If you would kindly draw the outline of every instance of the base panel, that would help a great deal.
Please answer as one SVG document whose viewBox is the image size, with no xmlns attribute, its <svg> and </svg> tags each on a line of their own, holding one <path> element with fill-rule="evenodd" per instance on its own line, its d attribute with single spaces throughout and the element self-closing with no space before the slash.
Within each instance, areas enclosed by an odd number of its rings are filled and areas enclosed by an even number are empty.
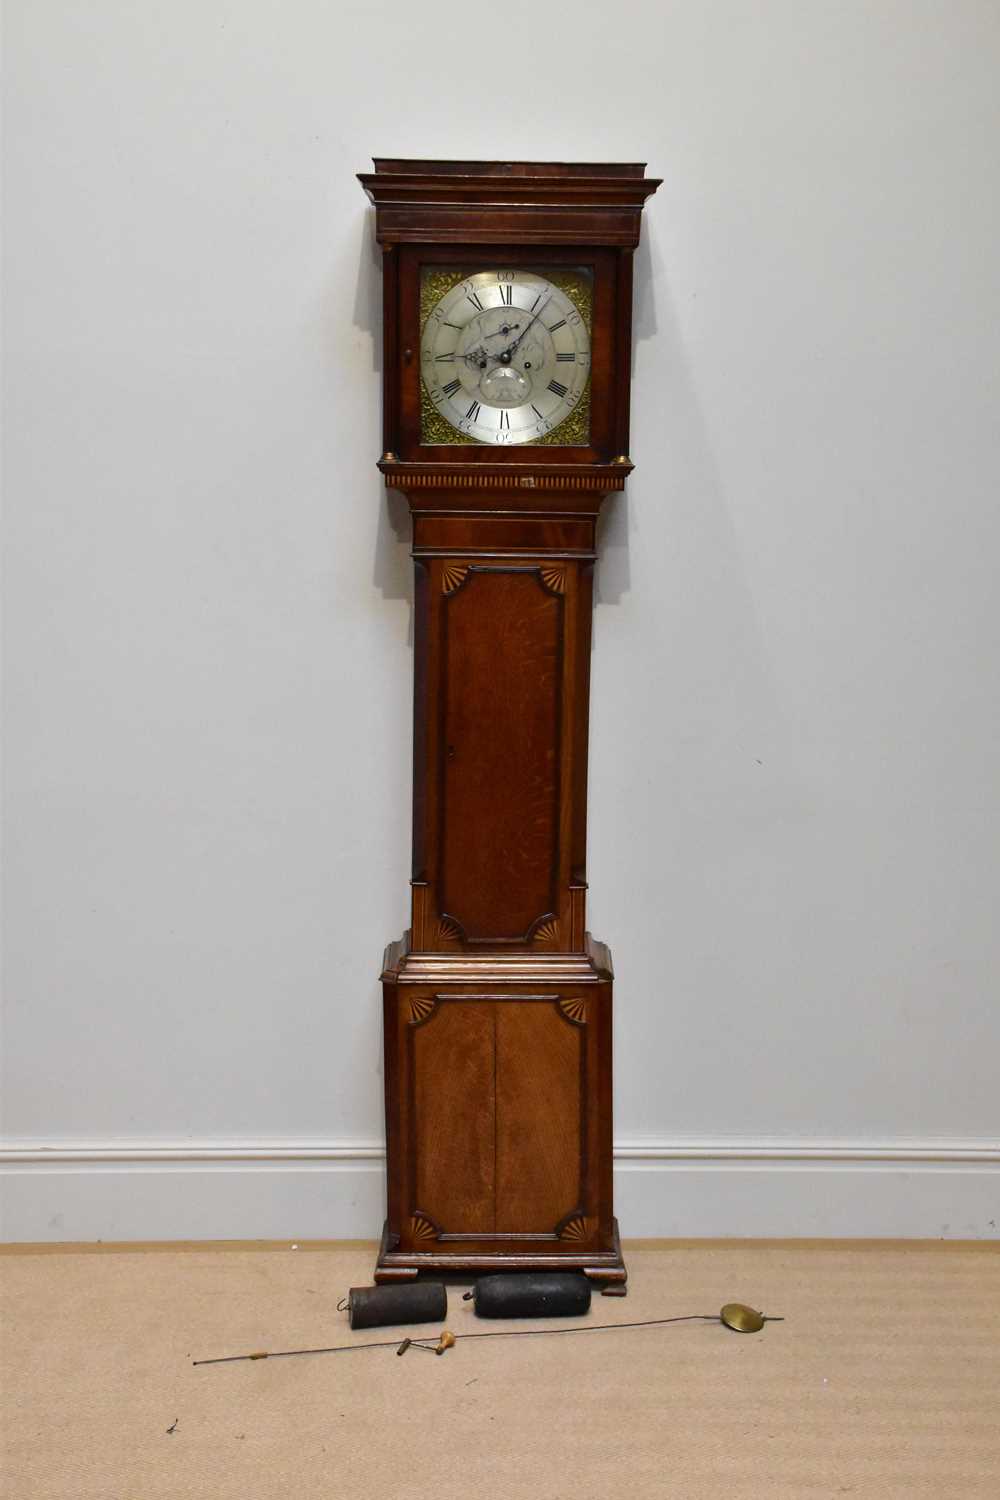
<svg viewBox="0 0 1000 1500">
<path fill-rule="evenodd" d="M 622 1255 L 617 1220 L 613 1220 L 612 1248 L 606 1251 L 568 1250 L 561 1245 L 557 1251 L 533 1251 L 522 1243 L 509 1249 L 474 1253 L 464 1252 L 459 1245 L 447 1250 L 440 1246 L 432 1250 L 401 1252 L 391 1248 L 395 1239 L 386 1220 L 374 1275 L 377 1285 L 414 1280 L 422 1274 L 475 1276 L 502 1271 L 554 1271 L 579 1270 L 595 1284 L 624 1290 L 627 1279 L 627 1271 Z"/>
</svg>

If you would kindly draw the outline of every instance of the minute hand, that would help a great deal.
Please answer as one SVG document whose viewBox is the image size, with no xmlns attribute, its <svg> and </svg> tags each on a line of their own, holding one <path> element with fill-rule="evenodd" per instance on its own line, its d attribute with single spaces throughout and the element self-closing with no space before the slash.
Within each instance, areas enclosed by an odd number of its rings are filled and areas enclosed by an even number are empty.
<svg viewBox="0 0 1000 1500">
<path fill-rule="evenodd" d="M 551 299 L 551 292 L 550 297 L 546 299 L 539 311 L 534 315 L 511 345 L 506 349 L 500 357 L 502 359 L 505 354 L 508 358 L 511 358 L 528 331 L 541 316 Z"/>
</svg>

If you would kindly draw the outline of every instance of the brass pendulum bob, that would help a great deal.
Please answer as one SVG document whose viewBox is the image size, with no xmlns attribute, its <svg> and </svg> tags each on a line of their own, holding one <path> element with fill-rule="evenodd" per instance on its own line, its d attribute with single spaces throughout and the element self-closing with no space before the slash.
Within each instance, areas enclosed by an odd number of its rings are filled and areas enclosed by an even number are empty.
<svg viewBox="0 0 1000 1500">
<path fill-rule="evenodd" d="M 745 1304 L 735 1302 L 724 1305 L 719 1313 L 720 1321 L 728 1328 L 739 1333 L 751 1333 L 760 1331 L 768 1319 L 758 1311 Z"/>
</svg>

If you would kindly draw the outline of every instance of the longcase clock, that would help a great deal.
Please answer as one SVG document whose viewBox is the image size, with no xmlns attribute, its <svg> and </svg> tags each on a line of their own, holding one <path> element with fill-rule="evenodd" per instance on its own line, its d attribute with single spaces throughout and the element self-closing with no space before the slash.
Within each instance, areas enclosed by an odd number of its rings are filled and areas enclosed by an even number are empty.
<svg viewBox="0 0 1000 1500">
<path fill-rule="evenodd" d="M 635 165 L 378 160 L 360 180 L 374 204 L 384 272 L 384 450 L 379 464 L 388 485 L 407 494 L 412 517 L 416 582 L 412 919 L 409 931 L 386 951 L 383 972 L 388 1213 L 374 1279 L 385 1283 L 431 1272 L 579 1268 L 596 1282 L 623 1286 L 626 1278 L 612 1202 L 612 972 L 609 951 L 585 930 L 585 876 L 590 642 L 596 517 L 605 495 L 623 488 L 628 473 L 632 266 L 644 201 L 660 184 Z"/>
</svg>

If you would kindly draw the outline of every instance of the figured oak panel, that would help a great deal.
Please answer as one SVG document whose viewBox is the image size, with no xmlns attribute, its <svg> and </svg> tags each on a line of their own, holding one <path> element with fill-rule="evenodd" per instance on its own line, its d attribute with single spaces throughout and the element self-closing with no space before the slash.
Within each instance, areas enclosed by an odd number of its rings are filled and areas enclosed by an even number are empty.
<svg viewBox="0 0 1000 1500">
<path fill-rule="evenodd" d="M 558 1222 L 582 1200 L 584 1175 L 585 1050 L 582 1029 L 570 1023 L 553 996 L 553 1001 L 499 1003 L 496 1008 L 496 1134 L 497 1232 L 553 1233 Z"/>
<path fill-rule="evenodd" d="M 436 1004 L 430 1016 L 412 1023 L 409 1035 L 411 1071 L 411 1137 L 413 1144 L 411 1207 L 450 1233 L 480 1234 L 493 1232 L 495 1215 L 495 1034 L 493 1006 L 470 1002 L 450 1001 Z"/>
<path fill-rule="evenodd" d="M 446 564 L 442 576 L 444 623 L 443 699 L 440 896 L 441 910 L 457 920 L 468 942 L 517 942 L 558 903 L 560 709 L 564 618 L 564 597 L 533 568 L 481 568 Z"/>
</svg>

